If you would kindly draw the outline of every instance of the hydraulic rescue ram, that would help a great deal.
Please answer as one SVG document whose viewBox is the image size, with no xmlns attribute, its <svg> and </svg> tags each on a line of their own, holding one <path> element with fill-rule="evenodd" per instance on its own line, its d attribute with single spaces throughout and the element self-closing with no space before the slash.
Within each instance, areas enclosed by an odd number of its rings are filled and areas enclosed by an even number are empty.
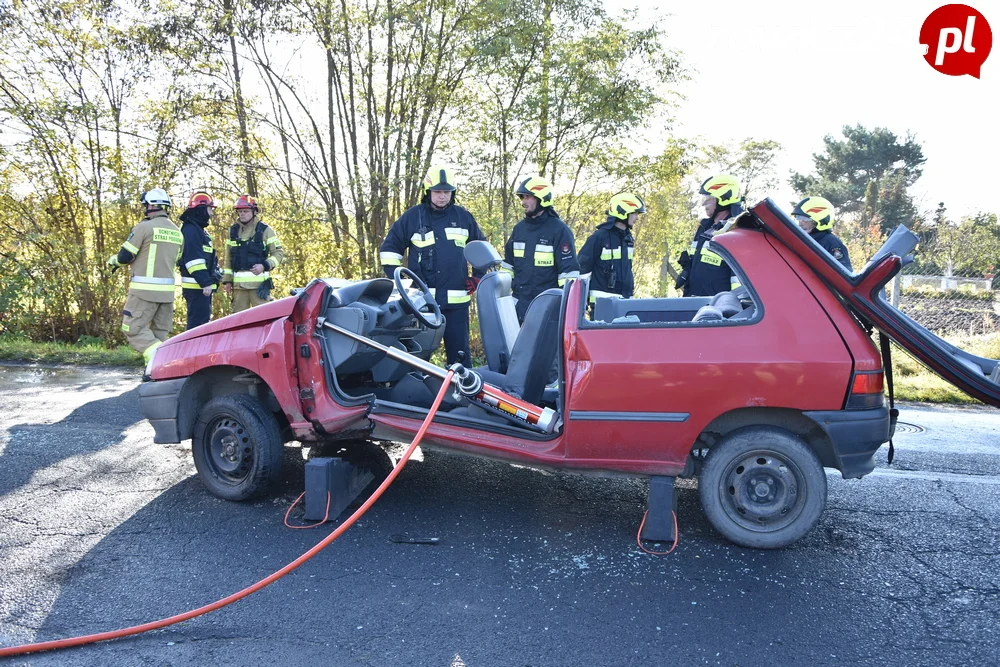
<svg viewBox="0 0 1000 667">
<path fill-rule="evenodd" d="M 454 364 L 451 368 L 453 372 L 452 381 L 460 393 L 474 403 L 480 404 L 507 417 L 533 426 L 545 433 L 552 433 L 555 428 L 557 412 L 549 408 L 537 406 L 510 395 L 484 382 L 479 374 L 458 364 Z M 427 374 L 442 380 L 448 378 L 448 371 L 404 351 L 384 345 L 366 337 L 331 323 L 324 318 L 318 318 L 318 324 L 322 327 L 328 329 L 383 352 L 392 359 L 409 365 Z"/>
</svg>

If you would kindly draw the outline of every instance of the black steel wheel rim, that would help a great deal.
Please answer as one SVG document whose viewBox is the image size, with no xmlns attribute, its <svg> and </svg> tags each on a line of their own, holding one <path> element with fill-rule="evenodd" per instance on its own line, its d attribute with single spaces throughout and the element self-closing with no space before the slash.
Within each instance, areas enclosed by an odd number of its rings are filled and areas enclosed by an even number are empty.
<svg viewBox="0 0 1000 667">
<path fill-rule="evenodd" d="M 248 433 L 244 425 L 234 418 L 227 416 L 215 418 L 209 425 L 208 462 L 216 476 L 225 483 L 236 485 L 245 480 L 251 473 L 254 461 L 252 444 Z"/>
<path fill-rule="evenodd" d="M 753 532 L 769 533 L 778 531 L 793 523 L 803 511 L 807 491 L 802 470 L 792 461 L 775 451 L 762 449 L 744 454 L 731 461 L 722 475 L 719 491 L 723 508 L 729 518 L 738 525 Z"/>
</svg>

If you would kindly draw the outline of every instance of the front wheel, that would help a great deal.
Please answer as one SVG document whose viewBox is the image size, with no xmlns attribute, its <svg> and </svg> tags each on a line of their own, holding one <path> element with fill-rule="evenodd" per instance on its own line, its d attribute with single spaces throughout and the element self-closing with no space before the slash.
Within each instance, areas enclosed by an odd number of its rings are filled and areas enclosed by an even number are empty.
<svg viewBox="0 0 1000 667">
<path fill-rule="evenodd" d="M 827 485 L 824 470 L 816 454 L 798 437 L 780 428 L 759 426 L 744 428 L 729 434 L 711 449 L 699 477 L 699 495 L 704 510 L 713 527 L 734 543 L 752 548 L 771 549 L 787 546 L 807 534 L 817 523 L 826 503 Z"/>
<path fill-rule="evenodd" d="M 241 501 L 260 495 L 266 491 L 269 485 L 280 478 L 283 455 L 283 445 L 277 420 L 256 398 L 245 394 L 232 394 L 211 399 L 201 411 L 193 431 L 192 450 L 195 466 L 201 480 L 211 493 L 226 500 Z"/>
</svg>

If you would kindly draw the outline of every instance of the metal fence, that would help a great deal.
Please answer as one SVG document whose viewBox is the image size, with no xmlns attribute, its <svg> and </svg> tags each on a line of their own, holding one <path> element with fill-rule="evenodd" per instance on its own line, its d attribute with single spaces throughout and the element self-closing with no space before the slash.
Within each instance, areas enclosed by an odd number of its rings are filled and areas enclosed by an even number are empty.
<svg viewBox="0 0 1000 667">
<path fill-rule="evenodd" d="M 1000 333 L 1000 279 L 990 273 L 976 276 L 958 276 L 928 275 L 914 271 L 911 264 L 891 283 L 890 297 L 893 303 L 909 316 L 934 333 L 947 338 L 964 348 L 966 339 L 992 336 Z"/>
</svg>

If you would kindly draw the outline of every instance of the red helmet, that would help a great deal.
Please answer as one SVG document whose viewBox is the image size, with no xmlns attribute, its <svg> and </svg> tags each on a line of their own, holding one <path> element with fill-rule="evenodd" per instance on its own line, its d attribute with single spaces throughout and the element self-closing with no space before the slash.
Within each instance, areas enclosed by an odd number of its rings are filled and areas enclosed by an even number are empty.
<svg viewBox="0 0 1000 667">
<path fill-rule="evenodd" d="M 240 196 L 236 201 L 233 208 L 237 210 L 246 209 L 258 210 L 258 205 L 256 199 L 250 195 L 246 194 Z"/>
<path fill-rule="evenodd" d="M 216 206 L 212 197 L 208 194 L 202 191 L 197 191 L 189 198 L 188 208 L 194 208 L 201 205 L 205 205 L 211 208 L 215 208 Z"/>
</svg>

